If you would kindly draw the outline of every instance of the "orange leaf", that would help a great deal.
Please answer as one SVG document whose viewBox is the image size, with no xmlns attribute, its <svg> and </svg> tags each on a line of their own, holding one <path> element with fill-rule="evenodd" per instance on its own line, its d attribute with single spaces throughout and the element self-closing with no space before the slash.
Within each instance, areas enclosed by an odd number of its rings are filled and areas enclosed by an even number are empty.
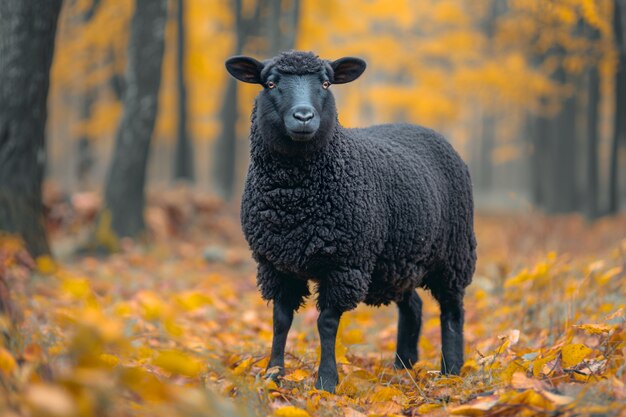
<svg viewBox="0 0 626 417">
<path fill-rule="evenodd" d="M 288 375 L 284 377 L 284 379 L 290 381 L 294 382 L 298 382 L 302 381 L 308 377 L 309 375 L 306 371 L 299 369 L 297 369 Z"/>
<path fill-rule="evenodd" d="M 5 349 L 0 347 L 0 372 L 1 372 L 7 375 L 13 372 L 17 366 L 17 364 L 10 352 Z"/>
</svg>

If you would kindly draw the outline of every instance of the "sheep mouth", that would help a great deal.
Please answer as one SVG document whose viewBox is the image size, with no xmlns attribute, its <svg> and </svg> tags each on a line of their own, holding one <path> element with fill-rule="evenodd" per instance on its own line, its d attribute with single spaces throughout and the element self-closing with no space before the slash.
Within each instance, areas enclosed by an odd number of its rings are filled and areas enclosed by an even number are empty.
<svg viewBox="0 0 626 417">
<path fill-rule="evenodd" d="M 290 130 L 289 133 L 290 138 L 294 141 L 299 142 L 306 142 L 312 140 L 316 132 L 316 130 L 298 130 L 296 131 Z"/>
</svg>

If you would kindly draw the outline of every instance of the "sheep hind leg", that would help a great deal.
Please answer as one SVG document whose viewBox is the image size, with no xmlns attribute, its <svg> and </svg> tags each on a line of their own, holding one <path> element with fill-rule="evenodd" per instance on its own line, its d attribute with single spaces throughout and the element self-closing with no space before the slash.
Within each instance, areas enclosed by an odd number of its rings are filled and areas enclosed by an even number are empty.
<svg viewBox="0 0 626 417">
<path fill-rule="evenodd" d="M 463 326 L 464 319 L 463 300 L 463 294 L 440 296 L 434 293 L 440 305 L 441 315 L 440 313 L 442 347 L 442 357 L 441 370 L 442 374 L 446 374 L 459 375 L 464 362 L 464 349 Z"/>
<path fill-rule="evenodd" d="M 411 368 L 418 360 L 418 348 L 417 348 L 421 327 L 422 301 L 414 289 L 405 294 L 401 300 L 397 302 L 399 314 L 397 337 L 396 357 L 394 365 L 395 369 Z"/>
</svg>

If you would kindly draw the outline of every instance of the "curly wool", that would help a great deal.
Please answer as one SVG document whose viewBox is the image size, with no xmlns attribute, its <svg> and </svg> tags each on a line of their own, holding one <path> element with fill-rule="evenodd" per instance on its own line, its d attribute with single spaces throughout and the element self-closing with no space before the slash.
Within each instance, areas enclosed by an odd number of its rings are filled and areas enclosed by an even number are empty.
<svg viewBox="0 0 626 417">
<path fill-rule="evenodd" d="M 279 71 L 286 74 L 303 75 L 316 73 L 324 69 L 329 72 L 329 75 L 332 75 L 332 70 L 328 64 L 328 61 L 322 59 L 318 56 L 311 52 L 297 51 L 292 51 L 281 52 L 278 56 L 277 56 L 268 61 L 265 70 L 267 71 L 271 68 L 275 68 Z"/>
<path fill-rule="evenodd" d="M 271 151 L 263 138 L 274 133 L 260 131 L 255 108 L 252 119 L 251 142 L 251 160 L 242 203 L 242 223 L 245 235 L 259 266 L 258 283 L 263 297 L 268 300 L 279 299 L 297 309 L 309 293 L 307 280 L 317 282 L 318 308 L 334 307 L 342 311 L 353 309 L 360 302 L 377 305 L 401 300 L 406 293 L 420 287 L 429 288 L 440 302 L 462 299 L 465 287 L 471 282 L 476 260 L 471 183 L 467 167 L 443 136 L 427 128 L 405 124 L 390 124 L 357 129 L 346 129 L 337 124 L 328 143 L 321 149 L 307 157 L 285 156 Z M 285 61 L 302 66 L 302 61 L 285 57 Z"/>
</svg>

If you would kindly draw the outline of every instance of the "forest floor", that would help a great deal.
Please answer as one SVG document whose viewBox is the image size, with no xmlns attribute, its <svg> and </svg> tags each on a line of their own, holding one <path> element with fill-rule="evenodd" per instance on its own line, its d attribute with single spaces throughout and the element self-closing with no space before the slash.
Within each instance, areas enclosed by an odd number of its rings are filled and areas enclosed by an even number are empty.
<svg viewBox="0 0 626 417">
<path fill-rule="evenodd" d="M 337 344 L 340 378 L 337 395 L 314 390 L 318 345 L 314 300 L 310 300 L 296 317 L 287 345 L 287 374 L 280 387 L 263 379 L 271 341 L 271 307 L 261 299 L 255 286 L 255 267 L 240 233 L 235 210 L 208 199 L 195 198 L 184 204 L 178 198 L 152 198 L 147 217 L 151 236 L 142 242 L 113 242 L 120 251 L 112 255 L 74 255 L 89 221 L 82 211 L 58 206 L 49 226 L 56 258 L 29 259 L 15 239 L 0 238 L 0 296 L 5 304 L 11 295 L 10 313 L 0 320 L 0 416 L 258 416 L 297 417 L 316 416 L 457 415 L 486 416 L 540 415 L 626 415 L 626 216 L 589 223 L 575 216 L 553 218 L 535 214 L 501 215 L 480 214 L 476 221 L 480 263 L 466 297 L 466 363 L 460 377 L 446 377 L 439 374 L 440 346 L 438 307 L 429 294 L 422 292 L 424 312 L 419 361 L 411 370 L 393 370 L 397 312 L 393 306 L 379 308 L 359 307 L 343 317 Z"/>
</svg>

